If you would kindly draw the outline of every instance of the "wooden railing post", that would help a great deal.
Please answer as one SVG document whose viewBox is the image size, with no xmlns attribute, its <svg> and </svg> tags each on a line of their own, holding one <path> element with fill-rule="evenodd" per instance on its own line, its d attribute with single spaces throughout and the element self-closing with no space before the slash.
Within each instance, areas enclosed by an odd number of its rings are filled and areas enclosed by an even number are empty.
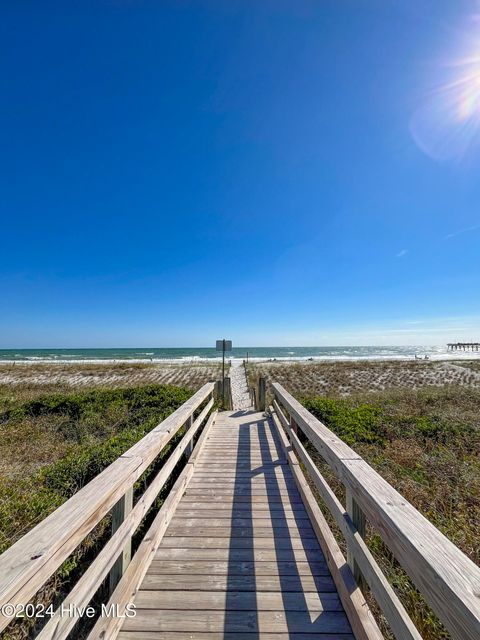
<svg viewBox="0 0 480 640">
<path fill-rule="evenodd" d="M 266 405 L 266 378 L 262 376 L 259 378 L 258 397 L 258 408 L 257 406 L 258 411 L 265 411 Z"/>
<path fill-rule="evenodd" d="M 112 525 L 111 530 L 113 535 L 121 525 L 127 516 L 131 512 L 133 505 L 133 485 L 115 505 L 112 510 Z M 131 556 L 131 539 L 129 539 L 122 552 L 113 565 L 110 571 L 110 592 L 112 594 L 130 562 Z"/>
<path fill-rule="evenodd" d="M 190 457 L 193 450 L 193 438 L 186 447 L 185 450 L 185 458 L 188 460 Z M 186 423 L 186 432 L 188 432 L 193 425 L 193 413 L 188 419 Z"/>
<path fill-rule="evenodd" d="M 355 527 L 363 539 L 365 538 L 366 526 L 366 518 L 364 513 L 354 498 L 350 489 L 346 486 L 346 510 Z M 347 561 L 354 575 L 356 582 L 360 587 L 364 587 L 364 580 L 359 567 L 356 561 L 351 545 L 347 545 Z"/>
<path fill-rule="evenodd" d="M 226 377 L 224 380 L 225 389 L 224 398 L 225 407 L 223 408 L 231 410 L 232 408 L 232 398 L 231 385 L 231 381 L 230 377 Z"/>
<path fill-rule="evenodd" d="M 290 421 L 289 419 L 290 427 L 295 434 L 298 435 L 298 426 L 293 417 L 291 415 L 290 417 Z"/>
</svg>

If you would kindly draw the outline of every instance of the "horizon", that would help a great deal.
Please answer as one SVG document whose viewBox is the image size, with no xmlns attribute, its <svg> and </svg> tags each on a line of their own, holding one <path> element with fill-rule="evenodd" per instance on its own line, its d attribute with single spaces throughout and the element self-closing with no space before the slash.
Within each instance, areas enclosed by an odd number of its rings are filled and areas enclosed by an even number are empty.
<svg viewBox="0 0 480 640">
<path fill-rule="evenodd" d="M 396 349 L 425 347 L 427 348 L 440 347 L 444 347 L 450 344 L 480 344 L 480 340 L 470 340 L 468 341 L 458 341 L 446 343 L 438 343 L 422 344 L 418 343 L 402 344 L 339 344 L 301 344 L 270 345 L 266 344 L 256 345 L 243 345 L 237 346 L 233 345 L 232 351 L 227 351 L 226 354 L 236 351 L 252 349 L 340 349 L 344 348 L 348 349 L 361 348 L 378 348 L 382 349 L 391 347 Z M 107 351 L 120 350 L 131 351 L 145 349 L 168 350 L 216 350 L 215 346 L 202 345 L 188 346 L 183 345 L 165 346 L 144 345 L 130 346 L 120 346 L 119 345 L 106 347 L 79 346 L 65 347 L 18 347 L 0 348 L 0 352 L 11 351 L 85 351 L 89 350 L 94 351 Z"/>
<path fill-rule="evenodd" d="M 409 7 L 396 2 L 342 0 L 248 3 L 211 0 L 160 3 L 102 2 L 92 5 L 55 2 L 28 6 L 13 3 L 3 7 L 1 72 L 3 80 L 2 211 L 2 246 L 0 254 L 0 340 L 6 348 L 119 348 L 127 344 L 211 344 L 224 331 L 251 344 L 374 346 L 423 346 L 475 340 L 480 333 L 480 265 L 478 245 L 480 237 L 480 4 L 475 0 L 420 0 Z"/>
</svg>

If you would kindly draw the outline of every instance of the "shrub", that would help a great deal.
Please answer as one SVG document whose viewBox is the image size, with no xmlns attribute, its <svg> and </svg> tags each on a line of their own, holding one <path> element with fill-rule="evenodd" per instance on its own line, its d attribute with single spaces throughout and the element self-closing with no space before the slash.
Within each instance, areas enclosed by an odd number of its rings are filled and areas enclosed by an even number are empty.
<svg viewBox="0 0 480 640">
<path fill-rule="evenodd" d="M 349 445 L 353 445 L 358 442 L 371 443 L 382 443 L 385 435 L 381 420 L 382 413 L 380 408 L 369 404 L 360 404 L 354 407 L 348 401 L 325 397 L 303 398 L 303 405 L 314 415 L 323 422 Z"/>
</svg>

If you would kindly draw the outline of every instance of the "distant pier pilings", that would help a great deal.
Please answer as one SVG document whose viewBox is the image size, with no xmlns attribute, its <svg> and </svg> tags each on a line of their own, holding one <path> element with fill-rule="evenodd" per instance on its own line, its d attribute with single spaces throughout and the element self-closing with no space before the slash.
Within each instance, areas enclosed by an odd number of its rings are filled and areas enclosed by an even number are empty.
<svg viewBox="0 0 480 640">
<path fill-rule="evenodd" d="M 468 343 L 458 342 L 456 343 L 448 343 L 447 346 L 449 350 L 457 350 L 470 351 L 468 350 L 475 351 L 479 351 L 480 349 L 480 342 L 474 342 Z"/>
</svg>

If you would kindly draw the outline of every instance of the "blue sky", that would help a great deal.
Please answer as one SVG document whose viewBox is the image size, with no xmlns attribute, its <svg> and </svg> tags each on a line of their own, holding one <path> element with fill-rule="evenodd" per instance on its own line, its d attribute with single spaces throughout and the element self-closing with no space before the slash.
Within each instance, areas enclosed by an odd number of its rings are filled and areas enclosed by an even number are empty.
<svg viewBox="0 0 480 640">
<path fill-rule="evenodd" d="M 238 345 L 438 344 L 450 339 L 480 339 L 480 24 L 478 3 L 464 0 L 377 0 L 156 2 L 111 0 L 92 2 L 3 2 L 0 27 L 1 143 L 0 347 L 207 346 L 226 333 Z"/>
</svg>

